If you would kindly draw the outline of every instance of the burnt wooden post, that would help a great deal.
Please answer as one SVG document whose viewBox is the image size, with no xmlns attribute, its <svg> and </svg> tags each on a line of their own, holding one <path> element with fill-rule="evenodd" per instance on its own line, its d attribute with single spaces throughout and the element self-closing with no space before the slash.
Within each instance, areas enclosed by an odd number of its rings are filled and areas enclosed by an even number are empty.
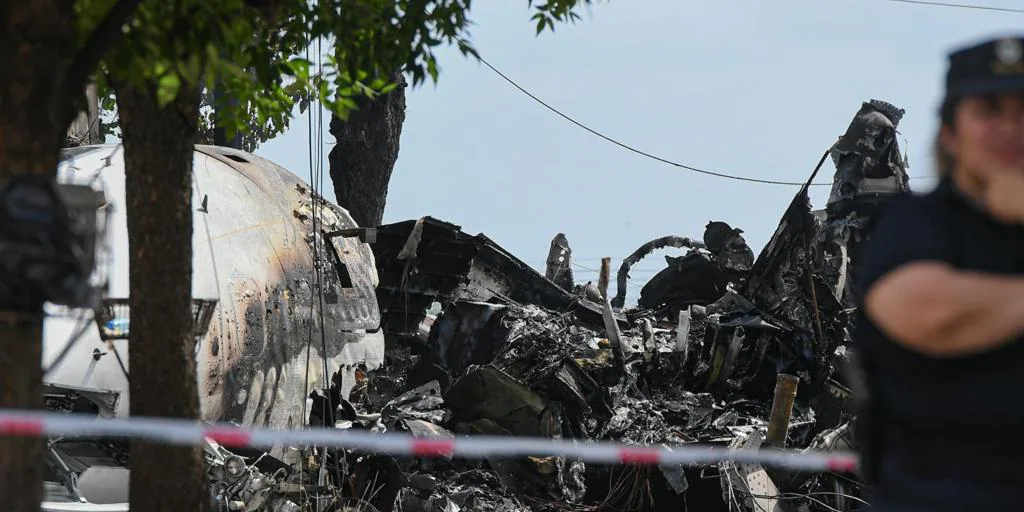
<svg viewBox="0 0 1024 512">
<path fill-rule="evenodd" d="M 785 447 L 787 434 L 799 381 L 799 377 L 781 373 L 777 375 L 777 379 L 767 433 L 766 444 L 777 447 Z"/>
</svg>

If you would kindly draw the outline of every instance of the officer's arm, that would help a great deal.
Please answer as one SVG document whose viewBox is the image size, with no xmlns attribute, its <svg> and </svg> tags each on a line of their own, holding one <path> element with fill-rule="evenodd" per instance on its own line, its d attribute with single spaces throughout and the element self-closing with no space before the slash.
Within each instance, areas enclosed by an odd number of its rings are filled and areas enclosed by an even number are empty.
<svg viewBox="0 0 1024 512">
<path fill-rule="evenodd" d="M 1024 277 L 959 271 L 944 263 L 937 261 L 916 260 L 906 263 L 890 271 L 873 283 L 867 291 L 864 301 L 865 312 L 872 321 L 890 337 L 910 349 L 936 357 L 952 357 L 985 351 L 1007 343 L 1024 331 Z"/>
</svg>

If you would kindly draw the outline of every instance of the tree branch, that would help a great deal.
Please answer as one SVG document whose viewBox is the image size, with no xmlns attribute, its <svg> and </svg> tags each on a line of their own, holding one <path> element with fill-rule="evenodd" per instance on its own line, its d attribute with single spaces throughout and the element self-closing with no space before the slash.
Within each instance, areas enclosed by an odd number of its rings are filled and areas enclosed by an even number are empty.
<svg viewBox="0 0 1024 512">
<path fill-rule="evenodd" d="M 87 80 L 107 52 L 121 41 L 124 35 L 122 27 L 133 15 L 141 0 L 118 0 L 116 4 L 110 9 L 105 17 L 92 32 L 85 43 L 72 60 L 65 78 L 65 86 L 69 94 L 76 94 L 83 89 Z"/>
</svg>

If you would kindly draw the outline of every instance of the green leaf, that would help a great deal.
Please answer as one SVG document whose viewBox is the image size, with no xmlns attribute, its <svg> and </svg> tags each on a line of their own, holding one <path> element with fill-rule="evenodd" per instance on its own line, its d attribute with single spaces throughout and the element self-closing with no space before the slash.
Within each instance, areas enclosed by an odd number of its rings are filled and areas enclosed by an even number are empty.
<svg viewBox="0 0 1024 512">
<path fill-rule="evenodd" d="M 142 2 L 126 34 L 126 42 L 107 55 L 103 64 L 116 78 L 142 85 L 157 83 L 157 97 L 164 104 L 177 96 L 184 81 L 201 77 L 206 87 L 218 89 L 222 97 L 234 100 L 217 106 L 216 114 L 203 114 L 204 124 L 216 118 L 226 126 L 238 126 L 247 144 L 257 144 L 287 128 L 297 102 L 301 112 L 314 101 L 345 117 L 363 98 L 391 92 L 397 87 L 389 78 L 395 70 L 403 70 L 414 88 L 429 79 L 437 84 L 443 68 L 435 52 L 442 45 L 455 45 L 464 57 L 480 58 L 469 37 L 471 0 L 274 0 L 276 12 L 272 20 L 250 5 L 250 0 L 175 0 L 171 2 Z M 579 9 L 590 6 L 595 0 L 528 0 L 528 15 L 537 34 L 555 25 L 580 19 Z M 87 34 L 117 0 L 75 0 L 77 35 Z M 114 103 L 104 95 L 104 109 L 111 113 Z M 320 62 L 320 49 L 328 50 L 329 56 Z"/>
<path fill-rule="evenodd" d="M 167 73 L 158 79 L 157 86 L 157 98 L 158 104 L 161 108 L 174 100 L 177 96 L 181 87 L 181 79 L 176 73 Z"/>
</svg>

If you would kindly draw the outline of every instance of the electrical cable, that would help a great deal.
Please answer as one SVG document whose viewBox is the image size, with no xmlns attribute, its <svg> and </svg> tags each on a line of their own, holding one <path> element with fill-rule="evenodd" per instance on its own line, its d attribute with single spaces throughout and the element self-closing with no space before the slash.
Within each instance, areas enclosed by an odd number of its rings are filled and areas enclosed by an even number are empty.
<svg viewBox="0 0 1024 512">
<path fill-rule="evenodd" d="M 311 349 L 313 337 L 314 321 L 314 317 L 312 297 L 313 290 L 311 285 L 309 328 L 306 350 L 307 353 L 306 358 L 304 382 L 303 409 L 302 420 L 305 424 L 309 422 L 309 413 L 312 411 L 307 411 L 307 402 L 309 398 Z M 313 173 L 313 138 L 312 131 L 313 127 L 312 118 L 312 109 L 306 119 L 308 131 L 307 136 L 309 164 L 311 178 Z M 304 465 L 300 467 L 300 485 L 304 487 L 306 479 L 306 469 Z M 305 58 L 308 63 L 310 60 L 310 43 L 305 45 Z M 313 94 L 310 93 L 308 99 L 310 109 L 312 108 L 313 98 Z M 311 188 L 314 183 L 310 183 Z"/>
<path fill-rule="evenodd" d="M 311 347 L 313 338 L 314 318 L 312 303 L 312 287 L 310 288 L 311 296 L 308 337 L 306 350 L 307 354 L 305 368 L 305 380 L 303 400 L 303 421 L 308 421 L 308 415 L 306 407 L 307 400 L 309 396 L 309 380 L 310 382 L 309 370 L 311 355 Z M 312 111 L 310 110 L 307 120 L 307 125 L 308 131 L 307 135 L 309 164 L 311 178 L 313 173 L 313 158 Z M 306 61 L 310 61 L 310 54 L 309 45 L 306 45 L 305 54 Z M 312 109 L 313 100 L 312 93 L 310 93 L 308 100 Z M 311 188 L 314 184 L 310 183 Z"/>
<path fill-rule="evenodd" d="M 772 185 L 799 186 L 804 186 L 806 182 L 801 182 L 761 179 L 710 171 L 676 162 L 639 149 L 604 134 L 597 130 L 586 125 L 547 103 L 529 91 L 491 64 L 477 53 L 476 57 L 479 61 L 504 80 L 523 94 L 552 112 L 580 128 L 600 138 L 625 150 L 655 161 L 696 173 L 732 180 Z M 810 183 L 811 186 L 832 186 L 832 183 Z M 925 176 L 917 176 L 908 178 L 912 180 L 929 178 Z"/>
<path fill-rule="evenodd" d="M 324 379 L 323 386 L 328 389 L 331 384 L 328 365 L 324 306 L 324 282 L 321 256 L 324 249 L 324 245 L 321 217 L 324 208 L 322 192 L 323 182 L 323 114 L 322 99 L 317 91 L 316 96 L 311 95 L 307 123 L 309 131 L 307 139 L 309 156 L 311 227 L 310 234 L 312 239 L 313 279 L 317 297 L 312 297 L 313 288 L 311 288 L 311 300 L 318 300 L 310 304 L 310 326 L 307 344 L 306 370 L 303 406 L 303 419 L 307 422 L 306 401 L 309 397 L 310 365 L 314 326 L 319 319 L 321 345 L 321 359 Z M 323 77 L 323 61 L 322 38 L 317 38 L 318 79 Z M 328 460 L 328 452 L 325 448 L 317 481 L 323 483 Z M 323 427 L 327 427 L 329 412 L 323 416 Z M 307 61 L 312 45 L 310 41 L 305 50 Z M 328 397 L 328 407 L 336 406 Z M 299 479 L 305 481 L 305 471 Z M 315 127 L 319 130 L 315 135 L 313 131 Z M 319 310 L 313 306 L 318 302 Z M 313 141 L 317 141 L 315 150 Z"/>
<path fill-rule="evenodd" d="M 319 295 L 320 309 L 319 314 L 321 326 L 321 357 L 323 368 L 324 387 L 331 387 L 327 356 L 326 330 L 324 323 L 324 301 L 322 255 L 325 250 L 324 244 L 331 243 L 323 237 L 324 233 L 321 219 L 321 225 L 318 233 L 321 245 L 316 255 L 318 262 L 320 289 Z M 318 102 L 317 117 L 318 122 L 316 140 L 317 162 L 317 183 L 316 187 L 319 205 L 317 214 L 313 219 L 320 219 L 326 206 L 323 196 L 324 169 L 323 154 L 323 108 Z M 323 57 L 322 44 L 323 38 L 319 38 L 317 43 L 318 49 L 318 74 L 323 77 Z M 331 404 L 333 408 L 339 404 Z"/>
<path fill-rule="evenodd" d="M 886 0 L 891 2 L 912 4 L 930 6 L 936 6 L 954 8 L 959 8 L 979 10 L 1024 14 L 1024 9 L 1019 9 L 999 7 L 962 4 L 945 3 L 922 0 Z"/>
<path fill-rule="evenodd" d="M 584 266 L 574 262 L 571 262 L 573 266 L 583 270 L 587 270 L 587 271 L 600 274 L 600 270 L 595 269 Z M 638 283 L 632 282 L 627 282 L 627 285 L 638 288 L 643 288 L 643 286 Z"/>
<path fill-rule="evenodd" d="M 659 162 L 696 173 L 734 180 L 773 185 L 804 186 L 805 182 L 798 182 L 752 178 L 710 171 L 672 161 L 638 149 L 602 133 L 580 122 L 552 106 L 524 88 L 495 67 L 482 57 L 477 55 L 479 61 L 519 91 L 552 112 L 580 128 L 608 142 L 628 151 Z M 831 186 L 831 183 L 814 183 L 815 186 Z"/>
</svg>

